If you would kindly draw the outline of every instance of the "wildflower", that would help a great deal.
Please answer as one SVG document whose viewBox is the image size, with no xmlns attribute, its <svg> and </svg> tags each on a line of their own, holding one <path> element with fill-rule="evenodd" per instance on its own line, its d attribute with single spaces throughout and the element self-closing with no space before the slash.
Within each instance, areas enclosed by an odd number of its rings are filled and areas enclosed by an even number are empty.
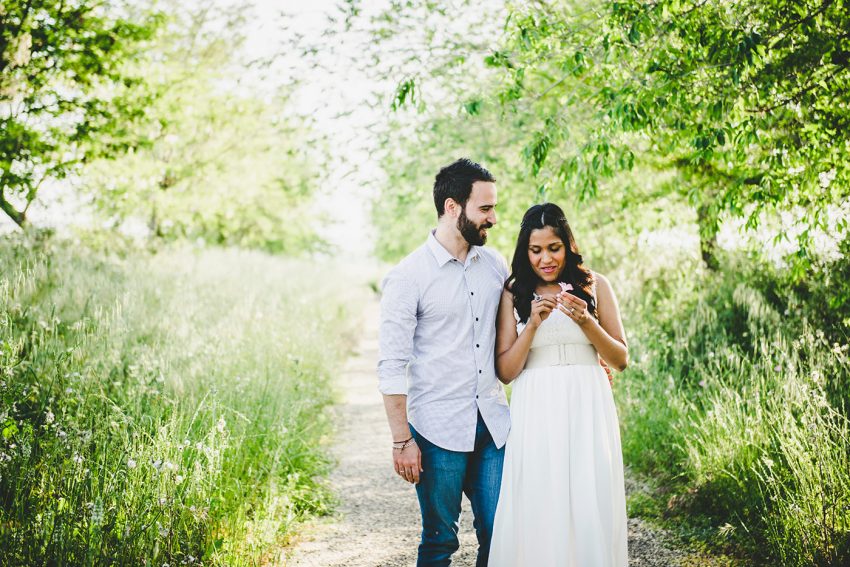
<svg viewBox="0 0 850 567">
<path fill-rule="evenodd" d="M 168 537 L 169 533 L 169 530 L 161 525 L 158 521 L 157 523 L 157 527 L 159 535 L 164 538 Z"/>
<path fill-rule="evenodd" d="M 164 497 L 160 497 L 159 500 L 159 504 L 162 506 L 166 505 L 167 501 L 168 500 Z"/>
<path fill-rule="evenodd" d="M 158 459 L 151 462 L 151 463 L 155 470 L 159 471 L 162 467 L 163 463 L 161 459 Z"/>
<path fill-rule="evenodd" d="M 703 380 L 700 380 L 698 384 L 699 384 L 700 387 L 704 388 L 706 387 L 706 383 L 705 379 L 701 379 Z"/>
<path fill-rule="evenodd" d="M 137 462 L 133 459 L 128 457 L 127 464 L 128 469 L 135 469 L 137 465 Z"/>
<path fill-rule="evenodd" d="M 45 421 L 47 424 L 51 424 L 55 421 L 55 417 L 53 413 L 48 409 L 45 415 Z"/>
<path fill-rule="evenodd" d="M 781 366 L 780 364 L 776 364 L 774 368 L 774 371 L 778 373 L 779 372 L 781 371 Z"/>
<path fill-rule="evenodd" d="M 77 464 L 81 464 L 83 461 L 83 457 L 77 453 L 75 453 L 73 457 L 73 461 Z"/>
<path fill-rule="evenodd" d="M 66 432 L 62 431 L 64 430 L 60 430 L 56 433 L 59 438 L 64 440 L 67 436 Z"/>
<path fill-rule="evenodd" d="M 226 423 L 224 418 L 222 416 L 218 421 L 216 425 L 216 429 L 220 432 L 218 433 L 224 433 L 226 427 Z"/>
<path fill-rule="evenodd" d="M 179 474 L 175 477 L 175 481 L 177 485 L 181 484 L 182 483 L 184 479 L 183 475 L 179 475 Z"/>
<path fill-rule="evenodd" d="M 820 184 L 822 188 L 827 188 L 836 177 L 836 171 L 834 168 L 826 172 L 822 172 L 818 174 L 818 179 Z"/>
<path fill-rule="evenodd" d="M 169 461 L 165 461 L 163 465 L 165 469 L 173 471 L 177 469 L 177 466 L 173 463 Z"/>
</svg>

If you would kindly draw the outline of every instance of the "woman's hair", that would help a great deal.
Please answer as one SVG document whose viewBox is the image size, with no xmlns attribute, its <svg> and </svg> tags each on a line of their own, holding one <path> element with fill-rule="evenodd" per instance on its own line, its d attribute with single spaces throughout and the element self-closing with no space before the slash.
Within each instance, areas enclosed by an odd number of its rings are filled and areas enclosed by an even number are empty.
<svg viewBox="0 0 850 567">
<path fill-rule="evenodd" d="M 591 292 L 591 288 L 594 281 L 591 271 L 583 266 L 583 260 L 562 209 L 553 203 L 545 203 L 532 206 L 527 210 L 523 217 L 511 266 L 512 272 L 505 286 L 513 294 L 515 308 L 521 322 L 526 323 L 531 313 L 531 303 L 539 278 L 533 269 L 529 260 L 529 239 L 532 231 L 547 226 L 552 227 L 557 235 L 564 243 L 566 251 L 564 266 L 556 281 L 572 284 L 573 288 L 570 292 L 588 303 L 588 312 L 596 316 L 596 302 Z"/>
</svg>

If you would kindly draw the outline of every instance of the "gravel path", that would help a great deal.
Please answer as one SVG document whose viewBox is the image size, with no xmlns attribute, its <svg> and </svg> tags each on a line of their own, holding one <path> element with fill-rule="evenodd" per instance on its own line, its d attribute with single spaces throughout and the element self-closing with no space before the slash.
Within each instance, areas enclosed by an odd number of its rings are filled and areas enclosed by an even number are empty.
<svg viewBox="0 0 850 567">
<path fill-rule="evenodd" d="M 344 401 L 334 409 L 338 428 L 333 453 L 339 464 L 329 478 L 341 501 L 335 517 L 319 520 L 305 527 L 290 553 L 286 565 L 301 567 L 337 567 L 410 566 L 415 564 L 420 522 L 415 490 L 395 475 L 391 464 L 390 435 L 376 379 L 378 304 L 374 301 L 366 307 L 360 342 L 355 355 L 349 360 L 340 378 Z M 630 567 L 667 567 L 677 565 L 712 565 L 714 561 L 674 547 L 673 538 L 637 519 L 629 519 L 629 544 Z M 453 556 L 453 565 L 474 566 L 477 547 L 469 504 L 464 496 L 459 551 Z"/>
</svg>

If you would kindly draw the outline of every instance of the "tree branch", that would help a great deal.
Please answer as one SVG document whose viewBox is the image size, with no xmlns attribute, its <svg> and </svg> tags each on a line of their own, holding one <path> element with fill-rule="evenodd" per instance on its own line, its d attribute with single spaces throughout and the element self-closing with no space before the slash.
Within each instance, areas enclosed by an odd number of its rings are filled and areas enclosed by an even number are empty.
<svg viewBox="0 0 850 567">
<path fill-rule="evenodd" d="M 26 214 L 16 210 L 12 204 L 5 199 L 5 190 L 3 178 L 0 178 L 0 209 L 10 217 L 18 226 L 22 228 L 26 222 Z"/>
</svg>

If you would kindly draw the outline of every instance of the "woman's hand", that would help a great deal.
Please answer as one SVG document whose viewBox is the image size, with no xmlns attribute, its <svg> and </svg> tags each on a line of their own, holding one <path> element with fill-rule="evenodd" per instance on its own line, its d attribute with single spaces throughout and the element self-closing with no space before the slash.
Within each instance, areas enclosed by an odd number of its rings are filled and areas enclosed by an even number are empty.
<svg viewBox="0 0 850 567">
<path fill-rule="evenodd" d="M 586 302 L 580 298 L 565 291 L 558 293 L 558 308 L 580 326 L 582 326 L 590 320 Z"/>
<path fill-rule="evenodd" d="M 552 295 L 541 295 L 532 300 L 531 309 L 531 313 L 529 317 L 529 323 L 532 327 L 537 328 L 541 325 L 543 321 L 547 319 L 552 310 L 557 307 L 556 296 Z"/>
</svg>

